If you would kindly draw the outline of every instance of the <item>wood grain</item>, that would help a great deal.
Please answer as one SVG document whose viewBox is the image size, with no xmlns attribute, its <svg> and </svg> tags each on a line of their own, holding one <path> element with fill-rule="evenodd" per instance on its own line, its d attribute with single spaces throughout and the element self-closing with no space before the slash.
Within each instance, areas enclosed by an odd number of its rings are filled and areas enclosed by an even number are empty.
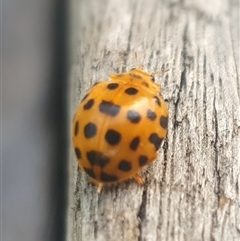
<svg viewBox="0 0 240 241">
<path fill-rule="evenodd" d="M 96 187 L 89 183 L 89 178 L 77 168 L 77 164 L 71 144 L 69 158 L 69 198 L 67 226 L 67 241 L 139 241 L 186 240 L 223 241 L 240 240 L 240 196 L 239 192 L 240 176 L 240 92 L 239 69 L 239 1 L 215 0 L 188 0 L 182 1 L 172 0 L 98 0 L 74 0 L 71 8 L 72 20 L 72 62 L 69 80 L 69 125 L 79 102 L 94 82 L 108 80 L 108 74 L 128 70 L 136 66 L 134 53 L 138 53 L 138 58 L 145 70 L 151 72 L 171 69 L 164 75 L 155 77 L 162 88 L 162 93 L 169 107 L 170 119 L 168 137 L 155 162 L 142 172 L 147 183 L 143 188 L 132 180 L 113 186 L 104 188 L 101 194 L 97 194 Z"/>
</svg>

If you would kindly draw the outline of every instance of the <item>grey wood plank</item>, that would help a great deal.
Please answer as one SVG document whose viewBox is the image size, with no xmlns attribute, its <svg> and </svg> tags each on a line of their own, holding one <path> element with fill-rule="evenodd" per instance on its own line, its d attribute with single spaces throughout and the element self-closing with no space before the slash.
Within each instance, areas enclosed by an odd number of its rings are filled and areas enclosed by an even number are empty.
<svg viewBox="0 0 240 241">
<path fill-rule="evenodd" d="M 72 7 L 73 20 L 72 39 L 73 46 L 71 71 L 69 81 L 70 88 L 69 99 L 69 121 L 73 117 L 76 107 L 93 83 L 108 80 L 108 74 L 128 70 L 137 65 L 134 56 L 135 51 L 141 63 L 148 72 L 170 69 L 164 76 L 155 76 L 162 89 L 162 93 L 168 104 L 170 115 L 168 137 L 155 162 L 141 173 L 147 181 L 144 187 L 140 186 L 132 180 L 110 187 L 105 187 L 99 195 L 95 186 L 91 185 L 86 174 L 78 169 L 72 146 L 70 147 L 69 162 L 69 193 L 68 240 L 78 241 L 82 240 L 99 241 L 111 240 L 115 241 L 204 240 L 208 241 L 217 240 L 240 240 L 240 197 L 239 193 L 240 169 L 240 101 L 239 64 L 239 2 L 223 0 L 203 1 L 199 0 L 191 1 L 138 0 L 94 1 L 75 0 Z"/>
</svg>

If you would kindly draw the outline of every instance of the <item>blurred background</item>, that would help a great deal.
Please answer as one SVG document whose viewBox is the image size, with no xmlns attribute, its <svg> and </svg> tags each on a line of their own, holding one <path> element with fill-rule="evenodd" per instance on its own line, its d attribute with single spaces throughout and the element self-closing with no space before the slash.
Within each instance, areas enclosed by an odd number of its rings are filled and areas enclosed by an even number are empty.
<svg viewBox="0 0 240 241">
<path fill-rule="evenodd" d="M 67 147 L 68 139 L 66 125 L 66 99 L 67 87 L 66 83 L 68 69 L 67 42 L 68 28 L 67 19 L 67 1 L 61 0 L 39 0 L 35 1 L 29 0 L 3 0 L 1 7 L 2 18 L 1 23 L 1 41 L 2 45 L 1 52 L 1 119 L 2 123 L 1 134 L 1 229 L 1 241 L 47 241 L 64 240 L 64 219 L 66 203 L 66 194 L 65 190 L 67 177 L 66 168 Z"/>
</svg>

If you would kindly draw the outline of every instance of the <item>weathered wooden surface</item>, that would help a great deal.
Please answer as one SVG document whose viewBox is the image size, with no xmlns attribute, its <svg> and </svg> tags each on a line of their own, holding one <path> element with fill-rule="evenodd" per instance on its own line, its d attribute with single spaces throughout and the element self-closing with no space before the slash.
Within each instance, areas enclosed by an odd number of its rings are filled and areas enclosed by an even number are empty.
<svg viewBox="0 0 240 241">
<path fill-rule="evenodd" d="M 148 72 L 170 69 L 165 75 L 155 77 L 163 89 L 163 95 L 169 106 L 170 117 L 168 137 L 164 147 L 160 149 L 158 159 L 142 173 L 148 183 L 143 187 L 131 180 L 116 186 L 104 188 L 101 194 L 97 194 L 95 186 L 89 184 L 89 178 L 82 172 L 77 169 L 77 163 L 71 147 L 69 161 L 70 169 L 69 200 L 67 241 L 139 241 L 190 240 L 219 241 L 240 240 L 240 196 L 239 192 L 240 176 L 240 101 L 239 64 L 239 2 L 224 0 L 168 1 L 160 0 L 98 0 L 75 0 L 72 9 L 74 24 L 72 33 L 77 42 L 76 47 L 72 53 L 72 62 L 70 80 L 69 106 L 71 119 L 80 100 L 93 83 L 100 80 L 107 80 L 109 73 L 124 71 L 136 66 L 133 53 L 138 52 L 139 60 Z"/>
</svg>

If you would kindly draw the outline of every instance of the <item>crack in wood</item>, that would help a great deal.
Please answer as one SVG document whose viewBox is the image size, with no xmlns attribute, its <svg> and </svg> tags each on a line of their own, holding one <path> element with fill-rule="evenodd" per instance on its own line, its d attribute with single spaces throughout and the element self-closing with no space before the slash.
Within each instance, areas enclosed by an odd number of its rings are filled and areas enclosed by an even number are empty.
<svg viewBox="0 0 240 241">
<path fill-rule="evenodd" d="M 214 127 L 215 137 L 213 141 L 213 145 L 215 156 L 214 158 L 215 162 L 215 166 L 216 182 L 217 180 L 216 187 L 216 194 L 220 195 L 220 186 L 221 180 L 220 175 L 219 168 L 218 147 L 218 140 L 219 136 L 218 131 L 218 121 L 216 105 L 216 90 L 214 87 L 214 94 L 213 105 Z M 214 79 L 213 75 L 210 77 L 212 77 L 214 81 Z"/>
<path fill-rule="evenodd" d="M 147 200 L 147 196 L 146 194 L 147 190 L 144 190 L 142 194 L 142 199 L 138 214 L 137 216 L 139 220 L 138 228 L 139 230 L 139 234 L 138 241 L 143 241 L 142 236 L 142 224 L 144 219 L 145 221 L 146 215 L 146 208 Z"/>
<path fill-rule="evenodd" d="M 163 165 L 163 169 L 162 182 L 165 182 L 166 180 L 167 170 L 166 172 L 167 168 L 168 158 L 167 159 L 168 149 L 168 145 L 167 136 L 166 138 L 163 145 L 163 152 L 164 156 Z"/>
<path fill-rule="evenodd" d="M 94 238 L 97 239 L 98 228 L 98 224 L 97 221 L 94 221 Z"/>
</svg>

